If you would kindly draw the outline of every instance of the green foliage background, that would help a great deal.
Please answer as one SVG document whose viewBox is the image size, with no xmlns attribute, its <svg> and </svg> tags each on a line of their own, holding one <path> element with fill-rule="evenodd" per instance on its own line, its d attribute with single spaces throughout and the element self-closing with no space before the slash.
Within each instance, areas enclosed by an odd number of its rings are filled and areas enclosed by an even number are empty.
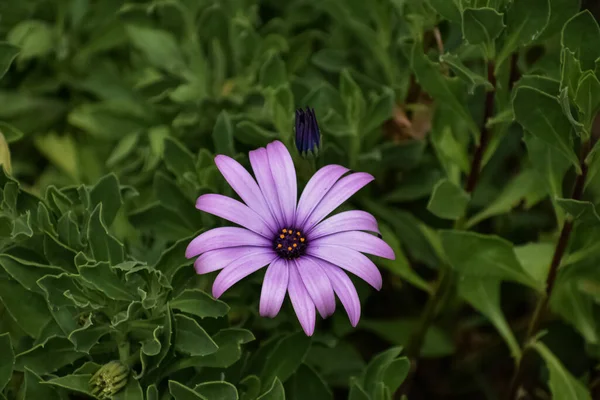
<svg viewBox="0 0 600 400">
<path fill-rule="evenodd" d="M 574 0 L 153 0 L 3 0 L 0 4 L 0 244 L 0 399 L 92 399 L 89 380 L 102 366 L 116 359 L 132 370 L 114 399 L 141 400 L 400 399 L 512 399 L 519 389 L 531 399 L 591 399 L 600 397 L 600 267 L 600 118 L 600 33 L 597 3 Z M 366 209 L 378 218 L 384 239 L 395 249 L 396 261 L 375 260 L 384 273 L 384 289 L 376 293 L 356 279 L 363 306 L 361 323 L 353 330 L 340 306 L 335 316 L 319 323 L 312 339 L 302 333 L 289 303 L 273 320 L 258 317 L 261 273 L 253 275 L 216 300 L 209 295 L 213 276 L 197 276 L 183 252 L 193 236 L 224 222 L 195 210 L 194 201 L 201 193 L 233 194 L 212 162 L 215 154 L 228 154 L 248 166 L 247 152 L 279 138 L 292 150 L 301 184 L 309 179 L 312 166 L 293 149 L 294 109 L 307 106 L 314 107 L 324 137 L 318 164 L 337 163 L 373 174 L 377 179 L 344 207 Z"/>
</svg>

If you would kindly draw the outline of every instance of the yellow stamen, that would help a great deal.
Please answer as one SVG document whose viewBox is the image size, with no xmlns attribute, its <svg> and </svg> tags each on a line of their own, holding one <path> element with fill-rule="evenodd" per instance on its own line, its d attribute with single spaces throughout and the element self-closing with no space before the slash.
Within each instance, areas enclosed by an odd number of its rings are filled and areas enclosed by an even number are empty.
<svg viewBox="0 0 600 400">
<path fill-rule="evenodd" d="M 281 234 L 279 237 L 282 239 L 286 238 L 285 237 L 285 235 Z"/>
<path fill-rule="evenodd" d="M 298 246 L 297 245 L 295 242 L 293 245 L 294 248 Z"/>
<path fill-rule="evenodd" d="M 297 235 L 300 236 L 301 234 L 300 230 L 299 232 L 298 230 Z"/>
<path fill-rule="evenodd" d="M 287 229 L 283 229 L 282 231 L 283 233 L 287 233 Z"/>
<path fill-rule="evenodd" d="M 291 251 L 292 249 L 292 247 L 288 247 L 288 251 Z"/>
<path fill-rule="evenodd" d="M 278 246 L 278 248 L 282 248 L 282 244 L 278 244 L 277 248 Z"/>
<path fill-rule="evenodd" d="M 303 242 L 306 240 L 304 238 L 300 238 L 300 241 Z"/>
</svg>

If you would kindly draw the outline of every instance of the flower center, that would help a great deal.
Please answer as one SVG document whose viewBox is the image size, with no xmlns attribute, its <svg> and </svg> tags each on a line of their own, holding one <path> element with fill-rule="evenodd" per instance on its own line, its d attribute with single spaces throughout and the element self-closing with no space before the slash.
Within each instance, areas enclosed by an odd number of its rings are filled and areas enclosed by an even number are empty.
<svg viewBox="0 0 600 400">
<path fill-rule="evenodd" d="M 307 241 L 300 231 L 293 229 L 287 229 L 285 228 L 274 238 L 273 243 L 274 249 L 281 258 L 288 259 L 294 259 L 300 257 L 305 253 L 307 246 Z"/>
</svg>

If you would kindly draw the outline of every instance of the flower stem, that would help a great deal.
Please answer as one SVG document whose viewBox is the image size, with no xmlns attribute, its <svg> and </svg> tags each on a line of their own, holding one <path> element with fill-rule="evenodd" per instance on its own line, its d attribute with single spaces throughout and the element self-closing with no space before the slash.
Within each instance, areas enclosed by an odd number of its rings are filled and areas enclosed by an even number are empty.
<svg viewBox="0 0 600 400">
<path fill-rule="evenodd" d="M 547 308 L 556 280 L 558 274 L 558 270 L 568 245 L 573 226 L 573 220 L 567 220 L 563 225 L 553 256 L 546 281 L 546 287 L 545 291 L 538 300 L 536 306 L 529 323 L 523 346 L 523 355 L 519 361 L 511 379 L 507 399 L 510 400 L 515 398 L 521 382 L 526 367 L 525 360 L 528 344 L 537 332 L 543 316 Z M 580 160 L 581 174 L 577 176 L 571 197 L 570 198 L 574 200 L 581 200 L 587 174 L 587 166 L 585 160 L 592 147 L 592 143 L 588 140 L 582 144 L 580 155 Z"/>
</svg>

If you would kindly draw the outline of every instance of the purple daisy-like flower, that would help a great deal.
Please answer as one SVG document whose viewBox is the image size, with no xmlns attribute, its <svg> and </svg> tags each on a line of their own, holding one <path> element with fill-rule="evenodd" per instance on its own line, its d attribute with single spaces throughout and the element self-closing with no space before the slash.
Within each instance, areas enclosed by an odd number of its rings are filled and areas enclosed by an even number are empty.
<svg viewBox="0 0 600 400">
<path fill-rule="evenodd" d="M 347 313 L 352 326 L 356 326 L 360 317 L 360 304 L 357 292 L 346 271 L 356 275 L 379 291 L 382 284 L 381 274 L 375 265 L 364 253 L 391 259 L 395 258 L 394 252 L 382 239 L 368 232 L 379 233 L 375 217 L 363 211 L 351 210 L 325 218 L 351 196 L 374 179 L 370 174 L 359 172 L 352 173 L 345 167 L 338 165 L 328 165 L 317 171 L 309 181 L 298 201 L 296 176 L 293 161 L 286 147 L 280 141 L 274 141 L 267 146 L 250 152 L 249 156 L 255 179 L 241 164 L 229 157 L 219 154 L 214 161 L 226 180 L 244 203 L 222 195 L 206 193 L 197 199 L 196 208 L 234 223 L 242 227 L 220 227 L 205 232 L 192 240 L 185 251 L 188 258 L 199 256 L 194 264 L 197 274 L 203 274 L 221 270 L 215 280 L 212 291 L 215 298 L 220 297 L 226 290 L 245 277 L 268 265 L 260 298 L 260 315 L 272 318 L 278 314 L 287 292 L 299 321 L 305 333 L 310 336 L 314 331 L 316 316 L 315 308 L 323 318 L 333 315 L 336 305 L 335 294 L 339 298 Z"/>
</svg>

